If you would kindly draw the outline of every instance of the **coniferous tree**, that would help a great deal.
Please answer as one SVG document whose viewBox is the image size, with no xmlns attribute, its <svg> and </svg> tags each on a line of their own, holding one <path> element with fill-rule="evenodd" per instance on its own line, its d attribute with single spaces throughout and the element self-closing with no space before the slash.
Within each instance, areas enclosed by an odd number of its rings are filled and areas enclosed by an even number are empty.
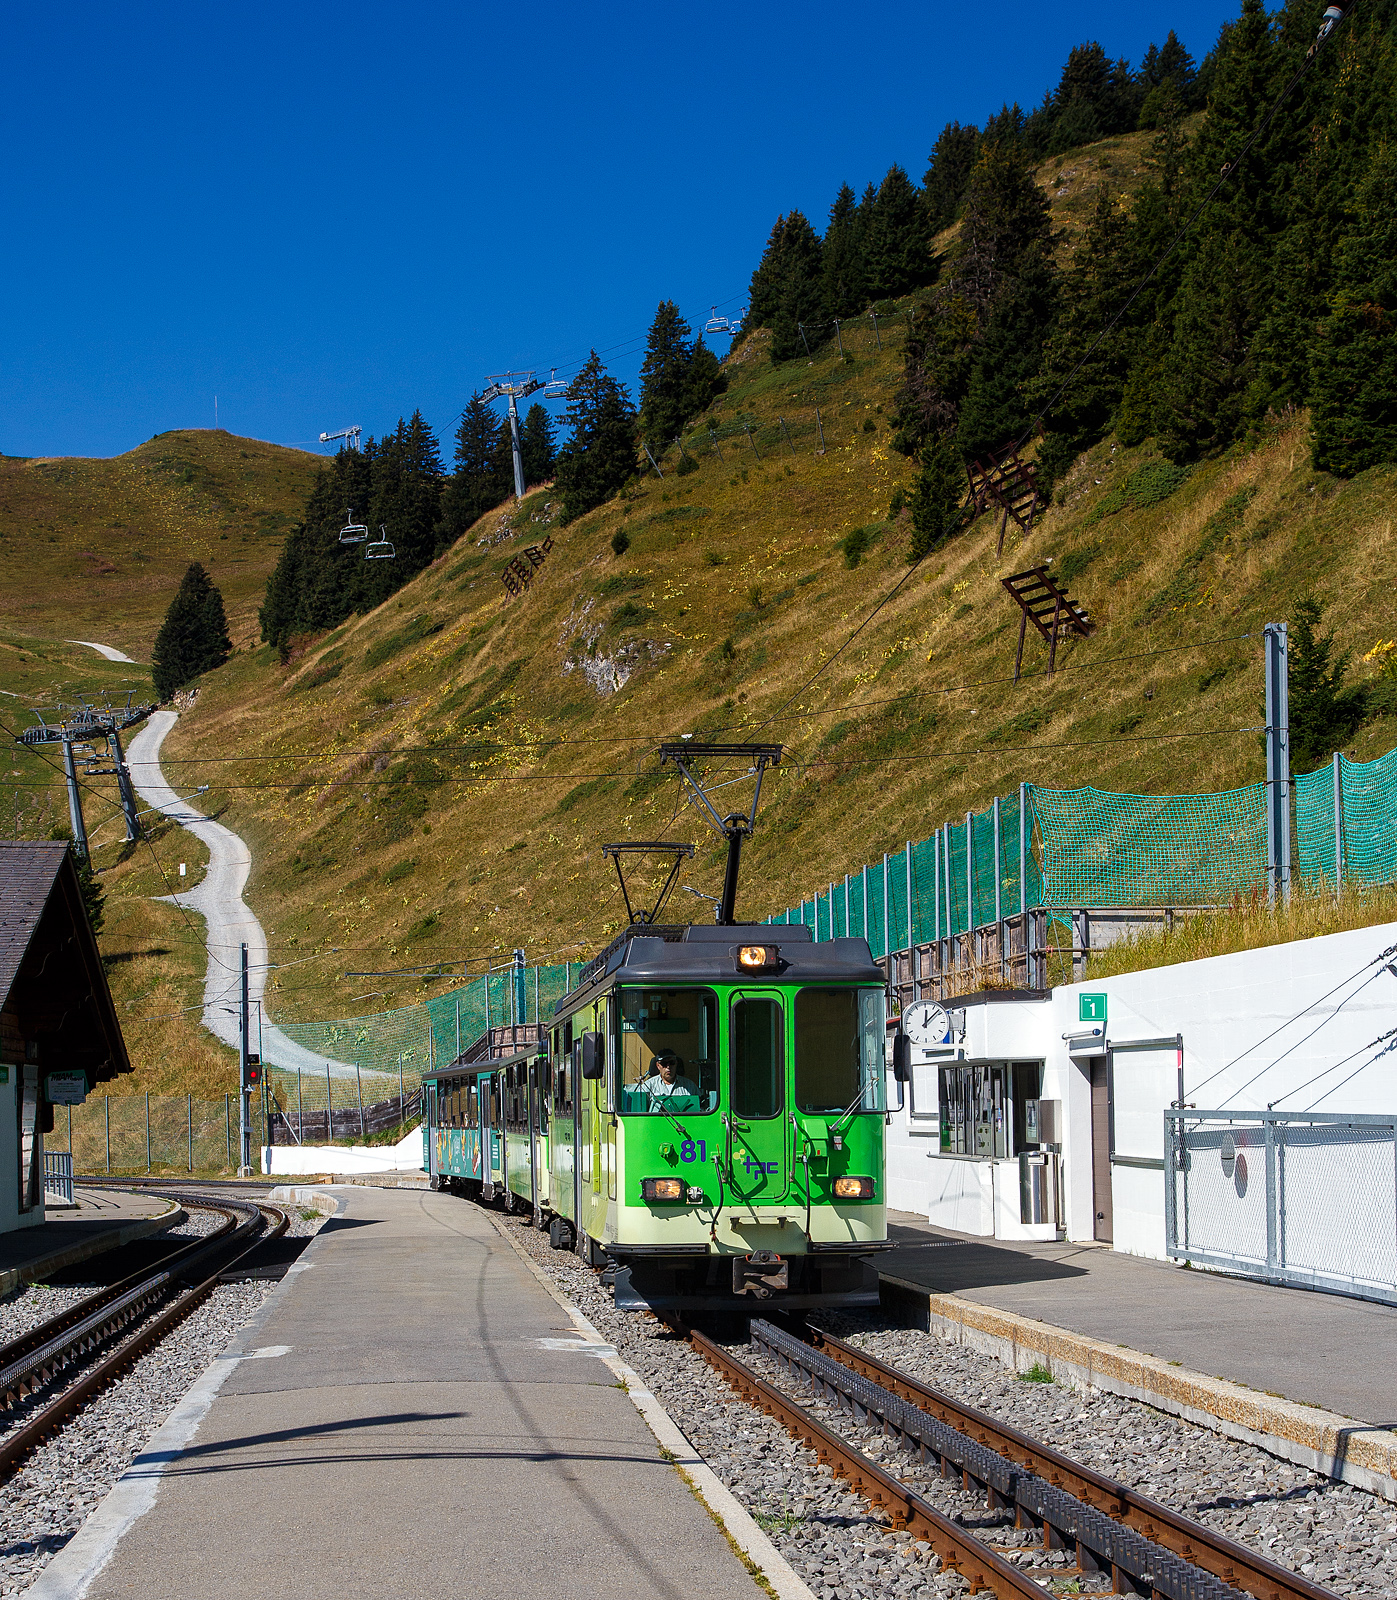
<svg viewBox="0 0 1397 1600">
<path fill-rule="evenodd" d="M 482 515 L 504 502 L 512 488 L 512 474 L 507 478 L 501 478 L 498 445 L 502 428 L 507 429 L 477 391 L 468 402 L 455 435 L 454 469 L 442 495 L 442 519 L 440 535 L 443 547 L 450 545 Z"/>
<path fill-rule="evenodd" d="M 568 522 L 610 499 L 638 470 L 635 437 L 636 413 L 625 388 L 607 372 L 594 349 L 569 388 L 569 407 L 565 419 L 571 434 L 557 455 L 556 480 L 562 493 L 564 522 Z"/>
<path fill-rule="evenodd" d="M 1058 301 L 1058 273 L 1045 248 L 1036 246 L 1020 255 L 1011 279 L 995 305 L 981 339 L 976 343 L 966 394 L 960 408 L 956 438 L 959 452 L 971 460 L 1013 441 L 1031 419 L 1033 409 L 1027 391 L 1041 364 L 1044 341 L 1055 317 Z"/>
<path fill-rule="evenodd" d="M 1347 476 L 1382 462 L 1397 461 L 1397 151 L 1387 142 L 1378 145 L 1337 252 L 1335 292 L 1314 349 L 1313 416 L 1313 456 L 1315 467 Z"/>
<path fill-rule="evenodd" d="M 1367 699 L 1366 685 L 1342 686 L 1348 668 L 1348 656 L 1336 656 L 1334 632 L 1319 632 L 1323 603 L 1312 593 L 1297 602 L 1295 618 L 1289 631 L 1291 664 L 1289 680 L 1290 751 L 1293 771 L 1304 773 L 1321 767 L 1352 737 L 1362 722 Z"/>
<path fill-rule="evenodd" d="M 556 432 L 552 418 L 541 403 L 535 402 L 526 414 L 521 430 L 521 451 L 526 485 L 539 485 L 552 479 L 556 458 Z"/>
<path fill-rule="evenodd" d="M 958 215 L 968 186 L 980 135 L 976 126 L 951 122 L 944 127 L 933 148 L 923 183 L 923 197 L 932 234 L 951 225 Z"/>
<path fill-rule="evenodd" d="M 394 433 L 379 441 L 367 518 L 372 537 L 383 527 L 396 552 L 394 561 L 368 562 L 360 580 L 362 597 L 371 605 L 378 604 L 411 576 L 429 564 L 437 552 L 444 476 L 437 439 L 418 410 L 407 422 L 400 418 Z"/>
<path fill-rule="evenodd" d="M 682 429 L 689 415 L 690 391 L 689 379 L 693 348 L 690 326 L 671 299 L 660 303 L 648 334 L 645 355 L 640 374 L 640 427 L 642 436 L 663 450 Z"/>
<path fill-rule="evenodd" d="M 223 664 L 232 652 L 221 592 L 212 583 L 200 562 L 189 565 L 155 639 L 152 660 L 153 683 L 160 699 L 165 700 L 205 672 Z"/>
<path fill-rule="evenodd" d="M 892 165 L 863 216 L 865 268 L 869 295 L 872 299 L 896 298 L 935 282 L 938 267 L 931 251 L 931 228 L 929 215 L 916 188 L 900 166 Z"/>
<path fill-rule="evenodd" d="M 751 280 L 746 328 L 765 327 L 772 329 L 772 361 L 789 360 L 814 348 L 826 334 L 821 313 L 821 241 L 808 221 L 797 209 L 777 219 L 762 259 Z"/>
<path fill-rule="evenodd" d="M 913 531 L 908 553 L 908 561 L 916 561 L 943 545 L 960 529 L 967 479 L 960 453 L 953 439 L 948 435 L 932 441 L 922 453 L 920 473 L 914 489 L 911 504 Z"/>
<path fill-rule="evenodd" d="M 848 184 L 843 183 L 832 205 L 822 248 L 820 303 L 822 317 L 826 322 L 854 316 L 862 311 L 868 300 L 864 219 L 853 191 Z"/>
</svg>

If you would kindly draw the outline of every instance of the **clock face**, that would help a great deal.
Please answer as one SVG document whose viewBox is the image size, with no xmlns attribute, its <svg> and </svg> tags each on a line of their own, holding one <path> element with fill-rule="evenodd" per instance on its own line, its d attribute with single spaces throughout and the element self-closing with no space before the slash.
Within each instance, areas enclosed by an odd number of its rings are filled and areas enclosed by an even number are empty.
<svg viewBox="0 0 1397 1600">
<path fill-rule="evenodd" d="M 903 1016 L 904 1031 L 914 1044 L 926 1048 L 948 1043 L 950 1035 L 950 1021 L 946 1010 L 938 1004 L 929 1002 L 916 1002 Z"/>
</svg>

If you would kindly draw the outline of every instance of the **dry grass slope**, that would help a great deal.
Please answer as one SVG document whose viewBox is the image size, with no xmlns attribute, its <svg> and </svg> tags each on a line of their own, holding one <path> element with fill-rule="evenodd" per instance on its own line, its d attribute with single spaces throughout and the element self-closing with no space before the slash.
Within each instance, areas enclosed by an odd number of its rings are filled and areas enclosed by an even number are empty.
<svg viewBox="0 0 1397 1600">
<path fill-rule="evenodd" d="M 702 454 L 705 429 L 690 441 L 698 472 L 645 481 L 633 494 L 562 530 L 529 593 L 511 601 L 498 579 L 505 562 L 542 534 L 548 493 L 485 519 L 445 557 L 376 613 L 352 620 L 281 669 L 267 651 L 240 656 L 215 678 L 166 744 L 192 778 L 214 782 L 228 821 L 251 839 L 256 866 L 250 890 L 281 958 L 320 954 L 270 1006 L 286 1017 L 376 1009 L 431 991 L 407 976 L 336 981 L 345 969 L 375 972 L 525 946 L 534 960 L 583 954 L 619 925 L 621 906 L 598 849 L 607 838 L 677 836 L 700 845 L 688 883 L 714 891 L 722 854 L 650 756 L 659 740 L 689 731 L 783 740 L 791 756 L 766 791 L 764 820 L 748 856 L 740 908 L 759 917 L 1019 782 L 1171 792 L 1222 789 L 1259 777 L 1260 627 L 1313 585 L 1327 594 L 1345 647 L 1365 649 L 1387 624 L 1391 470 L 1343 483 L 1309 470 L 1304 417 L 1278 428 L 1259 446 L 1198 467 L 1168 498 L 1141 510 L 1116 493 L 1152 456 L 1102 445 L 1078 463 L 1055 505 L 1027 540 L 1012 534 L 1000 561 L 989 516 L 926 564 L 832 662 L 871 607 L 905 573 L 906 515 L 888 520 L 889 497 L 909 484 L 915 467 L 889 449 L 887 415 L 901 348 L 771 367 L 754 339 L 737 356 L 719 415 L 798 418 L 820 403 L 830 449 L 766 457 Z M 1031 641 L 1024 682 L 1010 683 L 1017 618 L 999 578 L 1051 555 L 1101 624 L 1093 639 L 1060 652 L 1055 678 Z M 1397 742 L 1397 727 L 1382 721 L 1364 729 L 1350 754 L 1368 758 Z M 844 540 L 862 528 L 867 552 L 846 566 Z M 610 549 L 619 528 L 632 540 L 620 559 Z"/>
<path fill-rule="evenodd" d="M 256 609 L 285 535 L 304 504 L 321 460 L 312 454 L 212 430 L 174 430 L 115 458 L 0 459 L 0 621 L 27 634 L 95 639 L 148 662 L 156 631 L 188 561 L 201 560 L 223 592 L 235 645 L 246 647 L 257 638 Z"/>
</svg>

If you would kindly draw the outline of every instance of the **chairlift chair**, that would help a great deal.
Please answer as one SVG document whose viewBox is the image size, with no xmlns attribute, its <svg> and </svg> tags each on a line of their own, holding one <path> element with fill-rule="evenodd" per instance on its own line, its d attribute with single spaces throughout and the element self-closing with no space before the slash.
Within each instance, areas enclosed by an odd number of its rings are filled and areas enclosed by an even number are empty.
<svg viewBox="0 0 1397 1600">
<path fill-rule="evenodd" d="M 711 316 L 705 325 L 704 334 L 711 334 L 730 335 L 732 331 L 728 317 L 717 315 L 716 305 L 711 307 Z"/>
<path fill-rule="evenodd" d="M 388 559 L 395 559 L 395 547 L 388 539 L 386 533 L 386 525 L 380 525 L 380 539 L 371 542 L 366 546 L 365 555 L 365 560 Z"/>
<path fill-rule="evenodd" d="M 367 541 L 370 533 L 366 525 L 354 523 L 352 507 L 348 511 L 349 521 L 339 534 L 339 542 L 343 544 L 355 544 Z"/>
</svg>

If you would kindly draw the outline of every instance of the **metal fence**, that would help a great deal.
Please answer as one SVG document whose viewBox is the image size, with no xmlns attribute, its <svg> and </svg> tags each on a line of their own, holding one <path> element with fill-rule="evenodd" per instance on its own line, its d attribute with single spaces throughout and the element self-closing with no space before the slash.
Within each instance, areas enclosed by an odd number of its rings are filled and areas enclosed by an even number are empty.
<svg viewBox="0 0 1397 1600">
<path fill-rule="evenodd" d="M 1171 1257 L 1278 1284 L 1345 1294 L 1397 1305 L 1397 1116 L 1326 1113 L 1200 1111 L 1165 1109 L 1166 1253 Z"/>
<path fill-rule="evenodd" d="M 55 1108 L 54 1128 L 44 1136 L 45 1153 L 63 1153 L 71 1158 L 73 1171 L 88 1174 L 112 1174 L 196 1172 L 207 1175 L 237 1172 L 239 1151 L 239 1108 L 236 1094 L 211 1100 L 185 1096 L 138 1095 L 89 1097 L 82 1105 Z M 265 1124 L 260 1096 L 253 1096 L 253 1146 L 263 1144 Z"/>
</svg>

